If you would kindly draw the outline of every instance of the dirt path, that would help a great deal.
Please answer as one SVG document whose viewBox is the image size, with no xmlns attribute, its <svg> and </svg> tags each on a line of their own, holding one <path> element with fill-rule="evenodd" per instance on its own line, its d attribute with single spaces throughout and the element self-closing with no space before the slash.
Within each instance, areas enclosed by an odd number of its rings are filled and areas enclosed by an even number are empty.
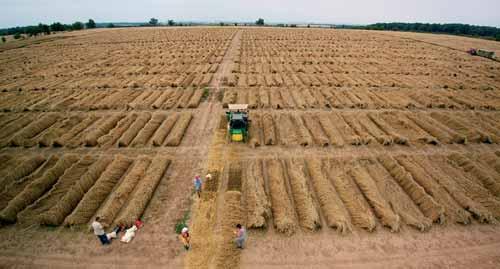
<svg viewBox="0 0 500 269">
<path fill-rule="evenodd" d="M 192 243 L 192 249 L 188 254 L 185 263 L 186 268 L 213 268 L 217 266 L 217 258 L 220 254 L 222 240 L 220 228 L 222 220 L 220 214 L 224 205 L 223 197 L 225 182 L 221 182 L 225 177 L 223 176 L 225 163 L 228 158 L 237 158 L 237 153 L 226 146 L 226 131 L 222 128 L 216 128 L 221 124 L 218 124 L 223 111 L 221 104 L 216 98 L 219 94 L 224 78 L 229 75 L 237 55 L 240 44 L 241 30 L 233 35 L 231 44 L 225 54 L 211 85 L 213 91 L 209 103 L 212 108 L 210 115 L 215 124 L 211 124 L 207 129 L 211 130 L 212 136 L 210 149 L 204 164 L 204 170 L 217 176 L 217 189 L 215 193 L 204 192 L 202 199 L 196 199 L 193 204 L 192 209 L 192 221 L 191 225 Z"/>
</svg>

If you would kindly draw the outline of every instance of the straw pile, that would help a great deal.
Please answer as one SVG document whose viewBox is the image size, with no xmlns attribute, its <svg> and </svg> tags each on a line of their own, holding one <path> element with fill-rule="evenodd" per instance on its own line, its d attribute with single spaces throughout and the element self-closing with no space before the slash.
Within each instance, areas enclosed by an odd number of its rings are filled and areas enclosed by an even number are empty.
<svg viewBox="0 0 500 269">
<path fill-rule="evenodd" d="M 37 155 L 37 156 L 29 158 L 18 165 L 13 169 L 7 169 L 6 171 L 7 173 L 0 178 L 0 190 L 3 190 L 4 187 L 30 174 L 38 168 L 45 160 L 45 158 Z"/>
<path fill-rule="evenodd" d="M 45 212 L 58 203 L 67 192 L 82 176 L 87 170 L 90 165 L 96 160 L 93 156 L 87 155 L 82 158 L 82 159 L 65 171 L 63 175 L 59 179 L 53 186 L 53 187 L 34 203 L 18 214 L 18 218 L 19 222 L 36 222 L 41 214 Z"/>
<path fill-rule="evenodd" d="M 250 123 L 249 130 L 249 142 L 250 146 L 254 148 L 260 146 L 261 144 L 261 118 L 259 114 L 254 114 L 252 117 L 252 122 Z"/>
<path fill-rule="evenodd" d="M 150 165 L 151 161 L 149 158 L 143 156 L 138 159 L 134 164 L 130 171 L 123 180 L 120 184 L 113 192 L 102 207 L 99 214 L 102 219 L 102 224 L 106 227 L 112 224 L 112 222 L 117 215 L 120 210 L 123 206 L 134 189 L 136 185 L 144 176 L 149 165 Z"/>
<path fill-rule="evenodd" d="M 96 212 L 104 200 L 105 200 L 116 184 L 127 170 L 132 162 L 131 160 L 123 156 L 117 156 L 109 166 L 85 195 L 73 212 L 65 219 L 64 224 L 67 226 L 82 224 L 87 223 Z"/>
<path fill-rule="evenodd" d="M 311 192 L 307 183 L 307 179 L 305 173 L 305 166 L 303 161 L 293 160 L 287 162 L 288 170 L 288 174 L 290 178 L 290 184 L 293 196 L 295 207 L 297 211 L 298 215 L 299 222 L 302 227 L 311 230 L 316 230 L 320 228 L 321 224 L 319 214 L 314 204 L 313 198 Z"/>
<path fill-rule="evenodd" d="M 395 213 L 399 215 L 404 223 L 410 226 L 414 227 L 422 232 L 427 230 L 432 226 L 432 221 L 423 215 L 423 214 L 418 207 L 398 184 L 392 178 L 388 171 L 375 160 L 372 158 L 366 166 L 370 174 L 377 185 L 377 187 L 382 196 L 386 199 Z"/>
<path fill-rule="evenodd" d="M 266 113 L 262 115 L 262 122 L 264 137 L 264 144 L 267 145 L 275 145 L 276 143 L 276 136 L 273 118 L 271 114 L 267 113 Z"/>
<path fill-rule="evenodd" d="M 67 169 L 73 165 L 79 158 L 75 155 L 65 155 L 50 169 L 45 172 L 42 176 L 36 179 L 24 188 L 24 190 L 11 200 L 5 208 L 0 213 L 0 220 L 10 223 L 15 222 L 17 217 L 17 214 L 44 194 L 47 190 L 51 188 L 54 184 L 65 171 Z"/>
<path fill-rule="evenodd" d="M 0 194 L 0 210 L 6 207 L 9 201 L 21 192 L 23 191 L 26 186 L 34 180 L 42 176 L 45 172 L 47 170 L 51 168 L 56 164 L 59 159 L 58 155 L 53 155 L 39 168 L 29 175 L 21 178 L 5 186 L 4 190 Z"/>
<path fill-rule="evenodd" d="M 285 181 L 284 172 L 280 161 L 272 159 L 266 162 L 268 178 L 269 178 L 269 187 L 271 198 L 271 207 L 273 215 L 274 223 L 275 228 L 280 232 L 289 236 L 293 234 L 297 228 L 297 224 L 296 217 L 291 200 L 288 194 Z"/>
<path fill-rule="evenodd" d="M 473 214 L 473 216 L 481 222 L 494 222 L 494 218 L 490 212 L 484 207 L 480 204 L 469 198 L 466 190 L 456 183 L 454 181 L 449 174 L 445 172 L 438 168 L 434 167 L 434 162 L 432 163 L 426 158 L 422 156 L 415 156 L 411 159 L 416 163 L 422 168 L 451 195 L 454 199 L 460 206 Z"/>
<path fill-rule="evenodd" d="M 91 130 L 87 134 L 84 139 L 85 146 L 89 146 L 92 147 L 97 145 L 98 143 L 98 139 L 102 136 L 107 134 L 110 130 L 114 128 L 117 124 L 124 116 L 125 115 L 120 114 L 118 115 L 114 115 L 108 118 L 101 124 L 97 126 L 96 126 Z"/>
<path fill-rule="evenodd" d="M 464 171 L 469 173 L 479 180 L 487 189 L 491 191 L 491 193 L 500 198 L 500 182 L 497 181 L 473 163 L 471 160 L 464 156 L 457 153 L 452 153 L 448 158 L 462 168 Z"/>
<path fill-rule="evenodd" d="M 331 144 L 337 146 L 344 146 L 345 143 L 340 132 L 337 131 L 332 123 L 328 117 L 324 116 L 318 116 L 319 124 L 321 125 L 322 129 L 328 137 Z"/>
<path fill-rule="evenodd" d="M 126 206 L 121 210 L 120 214 L 115 221 L 118 224 L 128 226 L 133 225 L 134 222 L 141 217 L 165 172 L 170 164 L 170 160 L 162 157 L 156 157 L 151 163 L 144 178 L 138 183 Z"/>
<path fill-rule="evenodd" d="M 169 134 L 165 141 L 165 145 L 168 146 L 178 146 L 180 143 L 192 119 L 192 114 L 190 113 L 183 113 L 178 120 L 172 130 Z"/>
<path fill-rule="evenodd" d="M 434 180 L 432 176 L 428 175 L 424 169 L 410 160 L 401 156 L 396 158 L 401 165 L 409 172 L 411 173 L 416 182 L 424 188 L 435 200 L 435 201 L 443 206 L 445 210 L 445 216 L 451 220 L 451 221 L 456 222 L 463 224 L 469 224 L 471 221 L 471 215 L 459 205 L 457 203 L 443 187 L 439 183 Z"/>
<path fill-rule="evenodd" d="M 135 147 L 139 146 L 143 146 L 147 144 L 147 143 L 151 137 L 162 123 L 165 120 L 166 116 L 165 114 L 154 114 L 152 118 L 139 133 L 135 139 L 133 141 L 131 145 Z"/>
<path fill-rule="evenodd" d="M 25 116 L 15 120 L 7 125 L 6 126 L 2 126 L 2 131 L 0 134 L 0 139 L 2 139 L 6 138 L 10 136 L 16 132 L 22 129 L 27 125 L 33 122 L 33 119 L 31 115 L 25 115 Z"/>
<path fill-rule="evenodd" d="M 341 199 L 350 213 L 352 222 L 352 224 L 371 232 L 376 228 L 376 221 L 375 217 L 370 209 L 370 207 L 360 191 L 356 185 L 348 175 L 340 168 L 345 164 L 341 165 L 338 163 L 331 163 L 328 169 L 327 174 L 330 178 Z"/>
<path fill-rule="evenodd" d="M 322 172 L 322 165 L 320 160 L 316 159 L 309 159 L 307 162 L 308 170 L 311 177 L 311 181 L 321 207 L 326 219 L 327 225 L 332 228 L 334 228 L 342 234 L 352 231 L 352 227 L 349 214 L 344 205 L 337 192 Z"/>
<path fill-rule="evenodd" d="M 243 192 L 245 205 L 247 213 L 247 228 L 261 228 L 266 227 L 266 223 L 271 215 L 271 210 L 270 203 L 266 194 L 265 190 L 262 164 L 260 160 L 253 160 L 248 163 L 243 183 Z"/>
<path fill-rule="evenodd" d="M 325 133 L 318 119 L 317 115 L 308 114 L 304 114 L 306 115 L 303 115 L 304 122 L 307 128 L 311 133 L 316 144 L 324 147 L 329 146 L 330 142 L 330 140 Z"/>
<path fill-rule="evenodd" d="M 68 132 L 62 135 L 61 137 L 57 138 L 53 141 L 53 145 L 57 147 L 64 146 L 70 143 L 71 140 L 80 133 L 82 132 L 88 127 L 97 121 L 98 118 L 94 115 L 91 115 L 85 118 L 85 119 L 75 126 Z"/>
<path fill-rule="evenodd" d="M 54 140 L 68 132 L 82 120 L 81 117 L 77 116 L 71 116 L 60 124 L 51 128 L 46 132 L 38 139 L 38 143 L 40 147 L 47 147 L 52 146 Z"/>
<path fill-rule="evenodd" d="M 128 130 L 132 123 L 137 119 L 138 115 L 134 113 L 133 113 L 124 118 L 118 122 L 117 126 L 107 134 L 102 136 L 98 138 L 97 142 L 100 146 L 107 147 L 114 145 L 118 139 L 122 136 L 125 131 Z"/>
<path fill-rule="evenodd" d="M 55 114 L 50 113 L 50 114 L 45 115 L 38 120 L 37 120 L 26 127 L 11 140 L 11 145 L 16 146 L 24 146 L 26 142 L 39 134 L 46 129 L 53 125 L 60 117 Z"/>
<path fill-rule="evenodd" d="M 157 146 L 157 147 L 162 145 L 165 139 L 171 131 L 173 127 L 177 121 L 179 117 L 179 114 L 174 113 L 169 115 L 167 119 L 163 121 L 163 122 L 153 136 L 152 141 L 153 146 Z"/>
<path fill-rule="evenodd" d="M 394 213 L 390 206 L 378 190 L 377 186 L 371 177 L 363 167 L 358 166 L 350 169 L 349 173 L 365 196 L 377 216 L 381 221 L 382 225 L 390 227 L 391 231 L 395 232 L 399 231 L 400 225 L 400 220 L 398 215 Z"/>
<path fill-rule="evenodd" d="M 417 183 L 415 181 L 411 174 L 410 174 L 391 157 L 382 155 L 378 157 L 380 162 L 387 170 L 391 175 L 419 207 L 426 217 L 428 217 L 433 222 L 444 223 L 444 210 L 443 206 L 439 204 Z"/>
<path fill-rule="evenodd" d="M 78 180 L 64 195 L 59 201 L 58 203 L 40 216 L 40 222 L 41 224 L 57 226 L 62 224 L 65 218 L 70 214 L 87 192 L 94 184 L 106 168 L 111 162 L 112 158 L 106 156 L 100 158 L 90 166 L 84 175 L 78 179 Z"/>
<path fill-rule="evenodd" d="M 123 134 L 118 141 L 118 146 L 121 147 L 126 147 L 129 145 L 139 132 L 147 123 L 151 118 L 151 114 L 149 113 L 143 113 L 138 116 L 138 117 Z"/>
</svg>

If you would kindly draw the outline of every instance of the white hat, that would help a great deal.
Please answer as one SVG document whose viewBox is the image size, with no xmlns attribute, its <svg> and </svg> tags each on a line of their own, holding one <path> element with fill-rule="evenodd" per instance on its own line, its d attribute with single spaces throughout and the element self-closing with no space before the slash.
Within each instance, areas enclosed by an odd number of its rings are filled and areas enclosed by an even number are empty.
<svg viewBox="0 0 500 269">
<path fill-rule="evenodd" d="M 188 228 L 186 227 L 185 226 L 182 230 L 182 233 L 184 233 L 188 232 Z"/>
<path fill-rule="evenodd" d="M 211 178 L 212 177 L 211 174 L 208 174 L 207 173 L 206 178 Z"/>
</svg>

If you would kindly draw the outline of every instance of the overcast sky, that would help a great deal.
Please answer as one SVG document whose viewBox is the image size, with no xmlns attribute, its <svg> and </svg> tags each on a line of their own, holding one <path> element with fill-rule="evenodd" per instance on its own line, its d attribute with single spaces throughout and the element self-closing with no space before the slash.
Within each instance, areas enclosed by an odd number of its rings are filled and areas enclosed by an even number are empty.
<svg viewBox="0 0 500 269">
<path fill-rule="evenodd" d="M 261 16 L 268 22 L 307 22 L 365 24 L 380 22 L 422 22 L 445 23 L 465 23 L 500 27 L 500 0 L 348 0 L 247 0 L 243 1 L 225 0 L 141 0 L 134 1 L 124 0 L 0 0 L 0 28 L 59 21 L 65 23 L 70 23 L 78 20 L 85 21 L 92 17 L 96 22 L 141 22 L 148 21 L 152 16 L 163 22 L 170 18 L 179 21 L 254 21 Z"/>
</svg>

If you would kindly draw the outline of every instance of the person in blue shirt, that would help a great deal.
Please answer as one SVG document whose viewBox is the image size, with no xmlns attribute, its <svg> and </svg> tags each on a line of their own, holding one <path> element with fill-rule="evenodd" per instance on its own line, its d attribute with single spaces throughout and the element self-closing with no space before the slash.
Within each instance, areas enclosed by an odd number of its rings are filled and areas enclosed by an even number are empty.
<svg viewBox="0 0 500 269">
<path fill-rule="evenodd" d="M 200 176 L 198 175 L 197 175 L 194 180 L 194 184 L 195 190 L 198 196 L 199 199 L 201 197 L 202 181 Z"/>
</svg>

